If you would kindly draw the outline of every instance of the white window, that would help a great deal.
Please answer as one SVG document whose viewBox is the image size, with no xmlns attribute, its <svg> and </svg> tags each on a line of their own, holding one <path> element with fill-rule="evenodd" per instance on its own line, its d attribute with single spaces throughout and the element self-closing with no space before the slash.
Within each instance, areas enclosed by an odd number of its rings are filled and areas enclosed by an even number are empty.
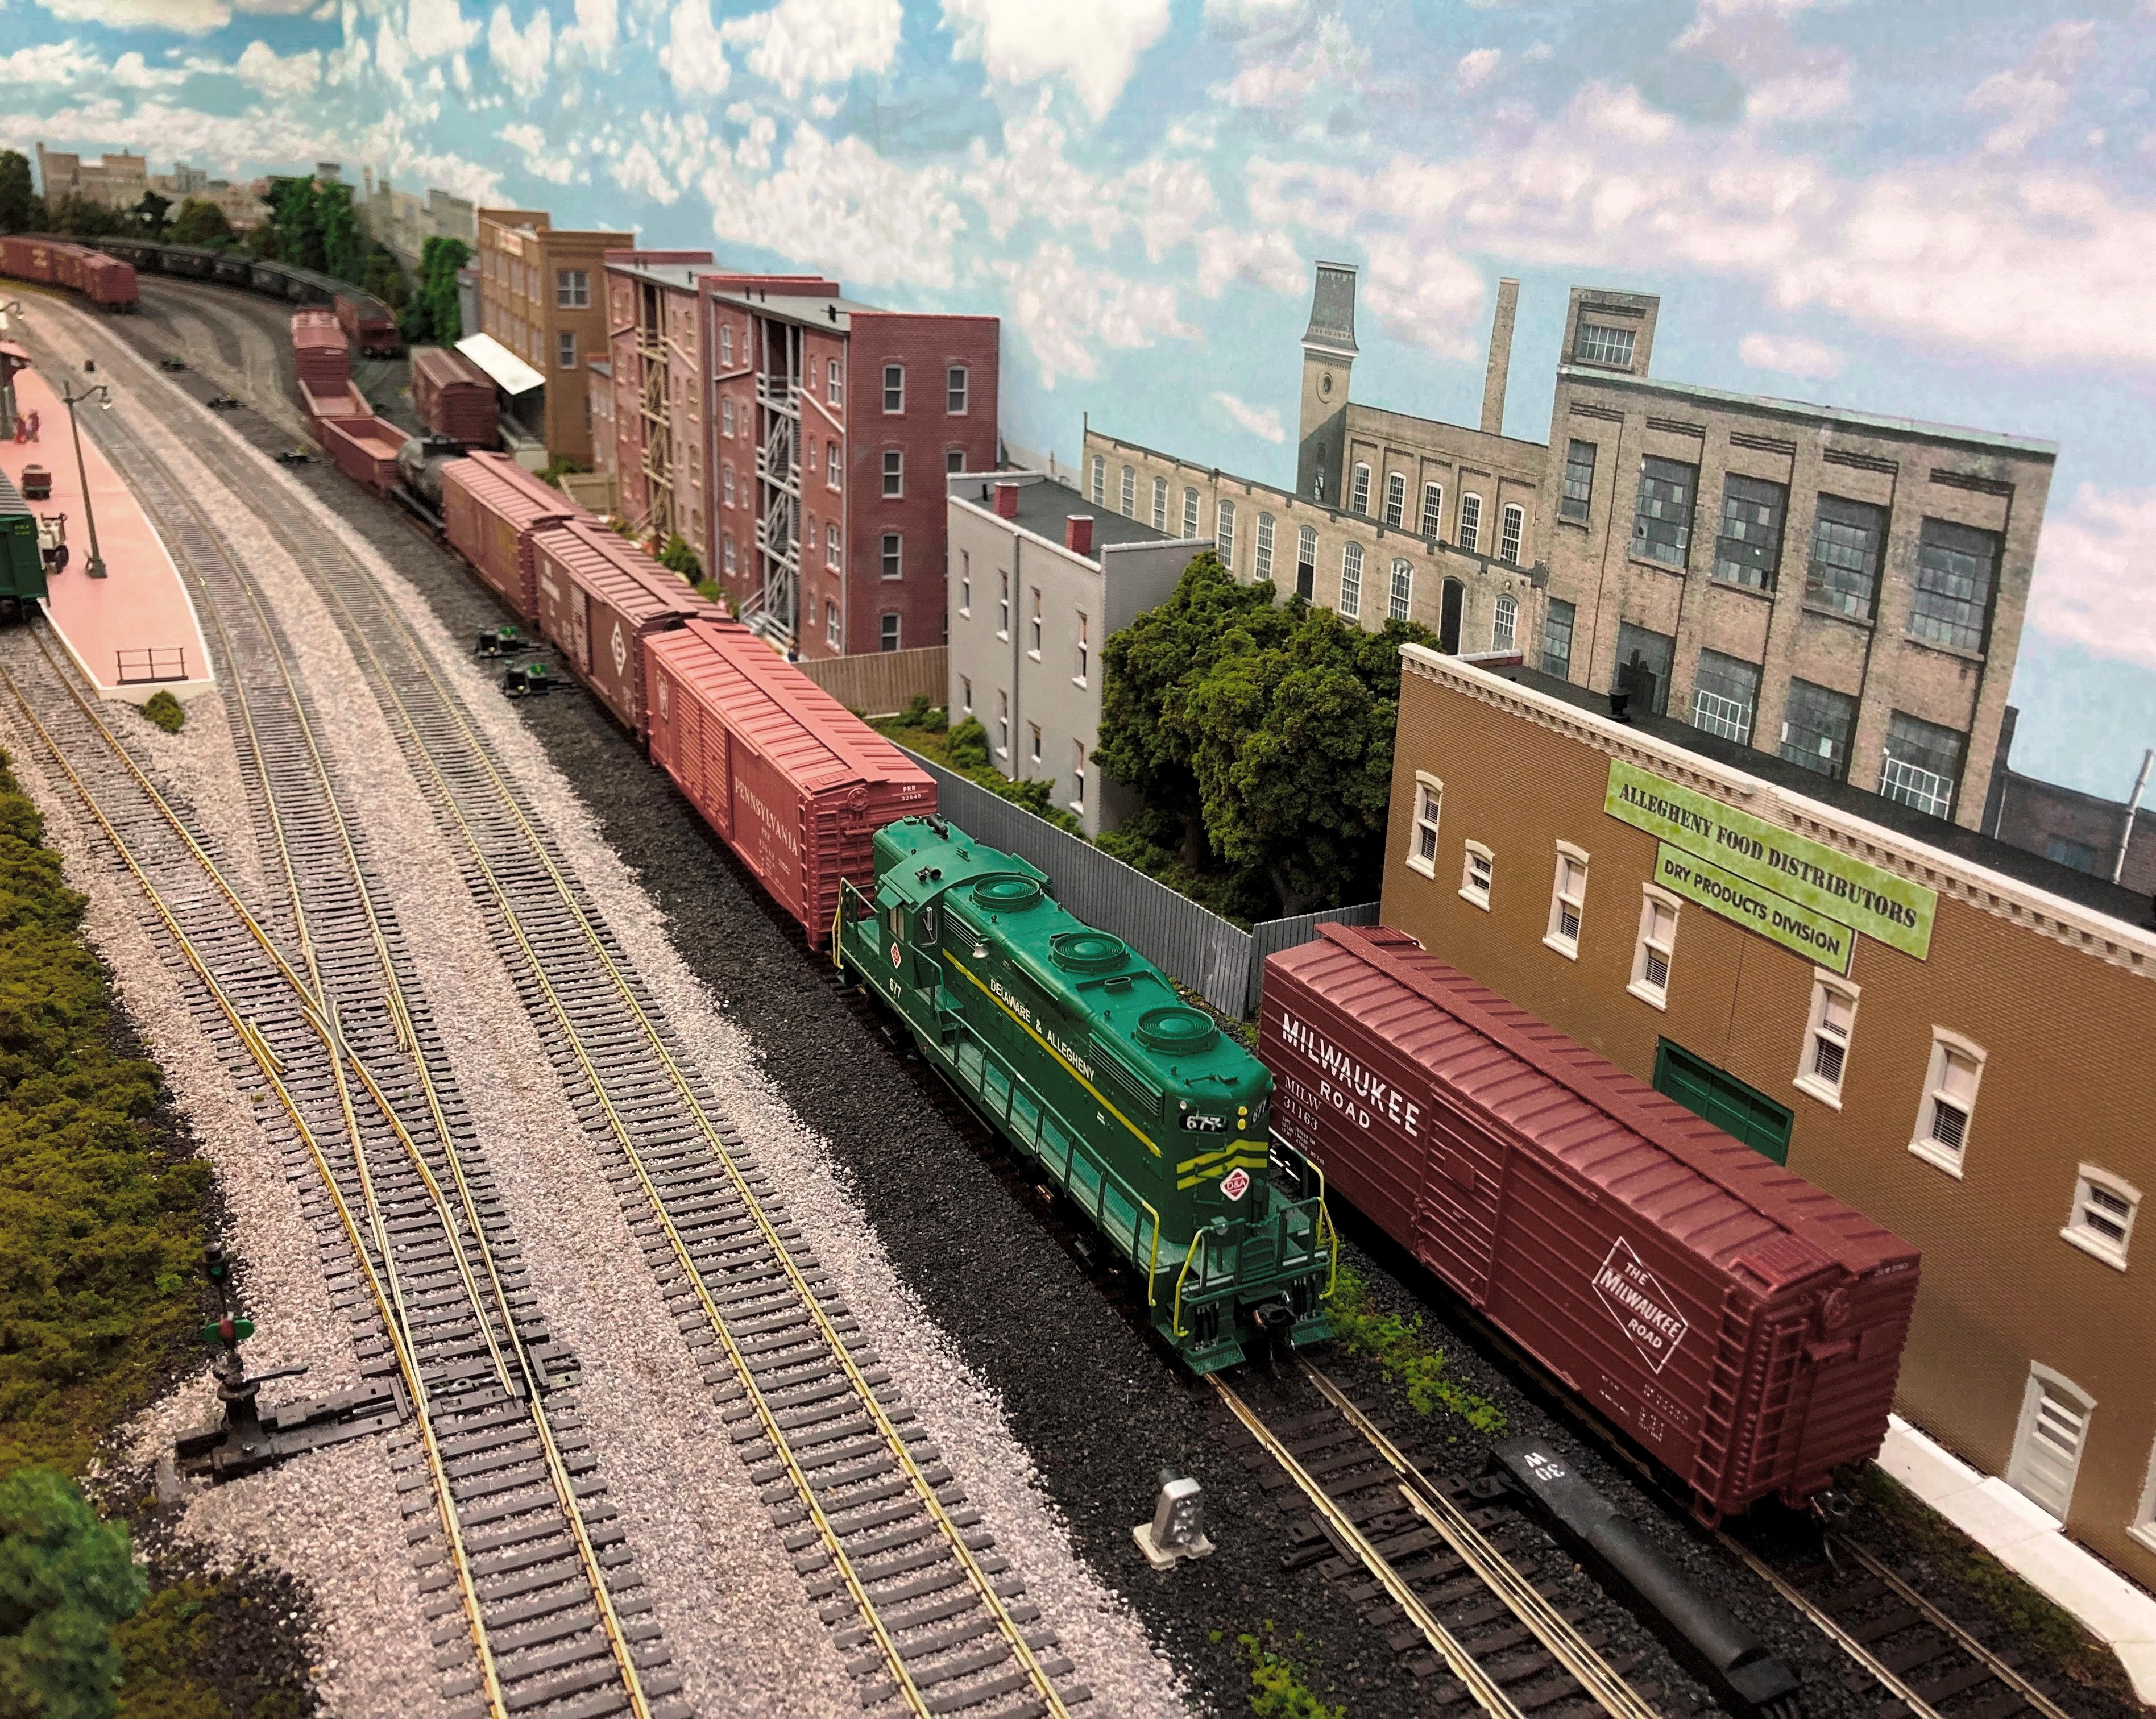
<svg viewBox="0 0 2156 1719">
<path fill-rule="evenodd" d="M 1135 516 L 1136 476 L 1133 468 L 1126 464 L 1122 470 L 1120 485 L 1120 511 L 1126 516 Z"/>
<path fill-rule="evenodd" d="M 817 536 L 817 526 L 815 517 L 811 514 L 806 520 L 804 546 L 812 556 L 816 547 Z"/>
<path fill-rule="evenodd" d="M 839 609 L 835 603 L 827 602 L 825 613 L 827 644 L 834 650 L 839 648 L 840 639 Z"/>
<path fill-rule="evenodd" d="M 901 413 L 904 408 L 904 369 L 901 365 L 886 364 L 883 369 L 883 411 L 886 413 Z"/>
<path fill-rule="evenodd" d="M 1426 483 L 1423 487 L 1420 532 L 1425 538 L 1436 539 L 1441 536 L 1443 494 L 1442 486 L 1435 483 Z"/>
<path fill-rule="evenodd" d="M 903 451 L 896 449 L 887 449 L 882 454 L 881 494 L 885 498 L 896 498 L 903 495 Z"/>
<path fill-rule="evenodd" d="M 1167 515 L 1169 486 L 1166 478 L 1157 477 L 1152 480 L 1152 491 L 1151 521 L 1154 530 L 1164 531 L 1167 528 Z"/>
<path fill-rule="evenodd" d="M 1074 741 L 1072 750 L 1073 799 L 1070 803 L 1071 810 L 1082 815 L 1085 809 L 1086 755 L 1083 743 Z"/>
<path fill-rule="evenodd" d="M 1490 908 L 1495 860 L 1491 849 L 1482 844 L 1471 840 L 1465 844 L 1461 883 L 1459 895 L 1471 904 L 1486 911 Z"/>
<path fill-rule="evenodd" d="M 835 490 L 841 486 L 841 454 L 839 443 L 834 439 L 826 443 L 826 485 Z"/>
<path fill-rule="evenodd" d="M 733 331 L 731 324 L 721 324 L 718 331 L 719 358 L 722 367 L 730 367 L 733 362 Z"/>
<path fill-rule="evenodd" d="M 1075 684 L 1081 687 L 1087 685 L 1090 671 L 1090 623 L 1086 614 L 1080 612 L 1076 616 L 1077 627 L 1075 661 L 1076 665 Z"/>
<path fill-rule="evenodd" d="M 1810 1096 L 1835 1109 L 1840 1109 L 1840 1094 L 1860 995 L 1859 988 L 1823 969 L 1816 969 L 1809 1019 L 1794 1084 Z"/>
<path fill-rule="evenodd" d="M 2080 1459 L 2084 1448 L 2096 1401 L 2060 1373 L 2032 1362 L 2006 1480 L 2063 1524 L 2068 1515 Z"/>
<path fill-rule="evenodd" d="M 1009 731 L 1010 725 L 1009 697 L 1007 691 L 999 690 L 998 695 L 998 718 L 997 751 L 999 756 L 1008 757 L 1009 752 Z"/>
<path fill-rule="evenodd" d="M 2066 1241 L 2120 1270 L 2126 1270 L 2129 1242 L 2140 1196 L 2139 1191 L 2112 1173 L 2087 1163 L 2079 1167 L 2072 1212 L 2061 1234 Z"/>
<path fill-rule="evenodd" d="M 998 638 L 1008 640 L 1010 633 L 1011 609 L 1010 575 L 1006 572 L 999 572 L 998 622 Z"/>
<path fill-rule="evenodd" d="M 1036 661 L 1040 659 L 1044 629 L 1043 601 L 1041 590 L 1036 587 L 1031 592 L 1030 639 L 1028 654 Z"/>
<path fill-rule="evenodd" d="M 961 710 L 970 716 L 973 709 L 973 688 L 970 677 L 961 676 Z"/>
<path fill-rule="evenodd" d="M 884 580 L 896 580 L 902 577 L 902 538 L 900 533 L 886 532 L 880 535 L 880 574 Z"/>
<path fill-rule="evenodd" d="M 1343 546 L 1338 611 L 1342 617 L 1352 619 L 1359 618 L 1361 581 L 1363 556 L 1360 545 L 1352 543 Z"/>
<path fill-rule="evenodd" d="M 971 602 L 970 552 L 962 550 L 960 553 L 961 560 L 960 597 L 959 608 L 962 615 L 970 617 Z"/>
<path fill-rule="evenodd" d="M 1652 885 L 1643 885 L 1643 902 L 1631 980 L 1626 989 L 1632 994 L 1657 1008 L 1666 1008 L 1680 904 L 1677 898 Z"/>
<path fill-rule="evenodd" d="M 1389 613 L 1391 620 L 1404 622 L 1409 618 L 1413 572 L 1412 564 L 1404 559 L 1397 559 L 1392 563 Z"/>
<path fill-rule="evenodd" d="M 722 504 L 728 506 L 733 505 L 735 501 L 735 487 L 734 473 L 730 463 L 721 463 L 721 485 Z"/>
<path fill-rule="evenodd" d="M 1443 788 L 1441 781 L 1424 772 L 1417 772 L 1414 821 L 1406 863 L 1410 868 L 1434 878 L 1438 849 Z"/>
<path fill-rule="evenodd" d="M 1502 593 L 1495 599 L 1491 646 L 1495 652 L 1510 652 L 1515 649 L 1517 601 L 1509 593 Z"/>
<path fill-rule="evenodd" d="M 1568 843 L 1558 843 L 1548 924 L 1544 944 L 1570 959 L 1578 959 L 1589 856 Z"/>
<path fill-rule="evenodd" d="M 841 562 L 841 545 L 839 534 L 834 523 L 827 528 L 825 535 L 825 557 L 827 567 L 835 571 L 839 568 Z"/>
<path fill-rule="evenodd" d="M 722 559 L 725 572 L 731 577 L 737 571 L 736 546 L 731 533 L 724 533 L 722 536 Z"/>
<path fill-rule="evenodd" d="M 1926 1083 L 1910 1147 L 1911 1152 L 1958 1178 L 1963 1173 L 1963 1162 L 1985 1053 L 1973 1042 L 1936 1026 Z"/>
<path fill-rule="evenodd" d="M 1405 500 L 1406 481 L 1404 475 L 1395 473 L 1387 475 L 1385 490 L 1384 522 L 1389 526 L 1399 526 L 1404 523 Z"/>
<path fill-rule="evenodd" d="M 828 403 L 835 408 L 842 404 L 844 390 L 842 369 L 840 360 L 834 358 L 828 361 L 826 379 Z"/>
<path fill-rule="evenodd" d="M 1043 761 L 1043 737 L 1041 727 L 1037 724 L 1029 724 L 1030 744 L 1030 762 L 1036 767 Z"/>
<path fill-rule="evenodd" d="M 1370 468 L 1367 464 L 1358 463 L 1353 466 L 1351 509 L 1356 514 L 1367 516 L 1369 508 Z"/>
<path fill-rule="evenodd" d="M 964 367 L 954 366 L 949 367 L 947 373 L 947 413 L 952 415 L 963 415 L 968 411 L 968 370 Z"/>
<path fill-rule="evenodd" d="M 1105 505 L 1105 490 L 1106 464 L 1104 457 L 1096 454 L 1091 459 L 1091 500 L 1095 506 Z"/>
<path fill-rule="evenodd" d="M 1507 505 L 1502 509 L 1499 559 L 1511 564 L 1518 565 L 1524 521 L 1523 509 L 1517 505 Z"/>
<path fill-rule="evenodd" d="M 585 270 L 557 270 L 556 275 L 557 309 L 588 309 L 590 305 L 590 283 L 588 272 Z"/>
<path fill-rule="evenodd" d="M 886 613 L 880 617 L 880 649 L 886 653 L 895 653 L 901 649 L 901 618 L 899 614 Z"/>
<path fill-rule="evenodd" d="M 1461 498 L 1457 539 L 1459 547 L 1475 552 L 1479 546 L 1479 531 L 1482 502 L 1479 495 L 1469 492 Z"/>
<path fill-rule="evenodd" d="M 722 437 L 732 438 L 735 433 L 735 416 L 734 402 L 731 396 L 722 398 L 721 403 L 721 423 Z"/>
<path fill-rule="evenodd" d="M 2148 1550 L 2156 1551 L 2156 1448 L 2152 1448 L 2149 1465 L 2141 1498 L 2133 1521 L 2128 1529 L 2130 1536 Z"/>
<path fill-rule="evenodd" d="M 1182 522 L 1182 535 L 1186 539 L 1195 539 L 1199 532 L 1200 510 L 1199 494 L 1195 488 L 1186 487 L 1183 493 Z"/>
<path fill-rule="evenodd" d="M 1268 513 L 1261 513 L 1258 518 L 1254 549 L 1253 577 L 1255 580 L 1269 581 L 1272 577 L 1275 529 L 1274 517 Z"/>
<path fill-rule="evenodd" d="M 1234 567 L 1235 530 L 1235 507 L 1231 501 L 1223 500 L 1217 504 L 1215 541 L 1218 555 L 1224 565 L 1232 573 Z"/>
<path fill-rule="evenodd" d="M 575 369 L 577 363 L 577 336 L 573 331 L 562 331 L 557 336 L 557 367 L 566 370 Z"/>
</svg>

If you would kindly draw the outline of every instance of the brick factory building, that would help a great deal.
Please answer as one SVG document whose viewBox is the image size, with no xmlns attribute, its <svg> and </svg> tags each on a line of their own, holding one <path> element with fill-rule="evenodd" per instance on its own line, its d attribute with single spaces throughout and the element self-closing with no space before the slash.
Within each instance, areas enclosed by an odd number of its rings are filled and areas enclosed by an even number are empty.
<svg viewBox="0 0 2156 1719">
<path fill-rule="evenodd" d="M 944 641 L 947 474 L 993 470 L 998 456 L 999 325 L 996 317 L 891 311 L 845 298 L 838 282 L 816 277 L 747 275 L 720 269 L 706 254 L 643 254 L 608 259 L 615 470 L 621 512 L 642 526 L 683 535 L 742 618 L 807 658 L 937 646 Z"/>
<path fill-rule="evenodd" d="M 1900 1379 L 1899 1412 L 1938 1442 L 2008 1482 L 2128 1576 L 2156 1585 L 2156 1409 L 2146 1375 L 2156 1336 L 2151 1238 L 2135 1233 L 2142 1193 L 2156 1185 L 2156 940 L 2148 898 L 1670 717 L 1614 718 L 1609 697 L 1527 667 L 1493 668 L 1411 647 L 1405 653 L 1382 917 L 1436 954 L 1918 1245 L 1924 1255 L 1918 1307 Z"/>
<path fill-rule="evenodd" d="M 1093 499 L 1157 524 L 1203 515 L 1240 577 L 1270 579 L 1372 629 L 1398 615 L 1430 624 L 1449 651 L 1521 650 L 1547 671 L 1597 692 L 1623 685 L 1638 704 L 1974 829 L 1979 826 L 2017 650 L 2056 450 L 2049 443 L 1666 382 L 1649 373 L 1659 302 L 1654 296 L 1574 288 L 1569 298 L 1547 445 L 1502 434 L 1517 285 L 1501 282 L 1476 429 L 1351 402 L 1356 271 L 1321 263 L 1306 333 L 1296 487 L 1289 492 L 1086 429 L 1085 464 Z"/>
<path fill-rule="evenodd" d="M 2010 761 L 2018 711 L 2011 705 L 2006 708 L 1982 828 L 2001 841 L 2100 878 L 2109 879 L 2143 896 L 2156 897 L 2156 808 L 2148 800 L 2150 762 L 2145 753 L 2140 778 L 2127 800 L 2118 802 L 2014 772 Z"/>
<path fill-rule="evenodd" d="M 593 464 L 588 359 L 605 354 L 607 335 L 603 275 L 606 251 L 633 245 L 634 233 L 554 229 L 546 212 L 493 209 L 478 211 L 476 270 L 481 332 L 493 338 L 546 377 L 544 389 L 516 402 L 516 415 L 551 454 Z"/>
</svg>

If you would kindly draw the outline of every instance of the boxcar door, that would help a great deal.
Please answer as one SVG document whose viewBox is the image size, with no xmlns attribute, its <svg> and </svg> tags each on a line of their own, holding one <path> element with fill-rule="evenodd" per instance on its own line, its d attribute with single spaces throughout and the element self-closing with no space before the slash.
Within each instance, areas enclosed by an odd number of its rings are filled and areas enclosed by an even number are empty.
<svg viewBox="0 0 2156 1719">
<path fill-rule="evenodd" d="M 585 677 L 588 678 L 592 672 L 590 597 L 585 590 L 572 585 L 569 593 L 569 607 L 572 657 Z"/>
<path fill-rule="evenodd" d="M 1503 1171 L 1502 1147 L 1466 1121 L 1447 1110 L 1434 1090 L 1425 1129 L 1427 1148 L 1415 1224 L 1415 1249 L 1419 1256 L 1475 1306 L 1483 1306 L 1488 1295 Z"/>
</svg>

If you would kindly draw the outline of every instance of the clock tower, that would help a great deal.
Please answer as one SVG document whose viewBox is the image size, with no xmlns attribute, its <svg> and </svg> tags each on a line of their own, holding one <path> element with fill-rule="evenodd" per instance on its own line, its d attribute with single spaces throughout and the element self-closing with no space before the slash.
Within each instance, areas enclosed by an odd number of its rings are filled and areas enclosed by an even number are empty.
<svg viewBox="0 0 2156 1719">
<path fill-rule="evenodd" d="M 1353 264 L 1317 263 L 1311 318 L 1301 342 L 1305 355 L 1301 403 L 1296 494 L 1337 508 L 1340 504 L 1342 476 L 1346 466 L 1344 440 L 1350 377 L 1357 348 L 1353 331 L 1357 268 Z"/>
</svg>

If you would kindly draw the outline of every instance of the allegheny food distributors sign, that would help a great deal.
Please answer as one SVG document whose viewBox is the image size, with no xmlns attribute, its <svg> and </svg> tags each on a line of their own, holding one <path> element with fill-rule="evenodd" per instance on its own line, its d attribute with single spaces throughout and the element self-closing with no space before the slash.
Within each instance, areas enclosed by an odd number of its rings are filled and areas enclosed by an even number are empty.
<svg viewBox="0 0 2156 1719">
<path fill-rule="evenodd" d="M 1927 958 L 1937 901 L 1936 892 L 1891 871 L 1870 865 L 1618 759 L 1611 760 L 1604 808 L 1609 814 L 1662 839 L 1656 873 L 1658 884 L 1840 972 L 1847 972 L 1852 937 L 1834 938 L 1837 929 L 1861 933 L 1918 958 Z"/>
</svg>

